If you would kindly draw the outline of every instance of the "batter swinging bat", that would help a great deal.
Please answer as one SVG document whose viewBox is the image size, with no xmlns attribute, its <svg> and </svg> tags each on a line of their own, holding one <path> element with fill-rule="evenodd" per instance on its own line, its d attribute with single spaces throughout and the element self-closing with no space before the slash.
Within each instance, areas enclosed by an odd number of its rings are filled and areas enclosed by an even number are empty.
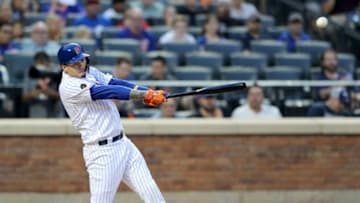
<svg viewBox="0 0 360 203">
<path fill-rule="evenodd" d="M 201 88 L 193 91 L 183 92 L 171 94 L 166 97 L 168 98 L 172 98 L 177 97 L 194 95 L 209 94 L 213 94 L 229 92 L 242 90 L 245 89 L 246 89 L 246 83 L 244 82 L 239 82 L 237 83 L 233 83 L 221 85 L 214 86 Z"/>
</svg>

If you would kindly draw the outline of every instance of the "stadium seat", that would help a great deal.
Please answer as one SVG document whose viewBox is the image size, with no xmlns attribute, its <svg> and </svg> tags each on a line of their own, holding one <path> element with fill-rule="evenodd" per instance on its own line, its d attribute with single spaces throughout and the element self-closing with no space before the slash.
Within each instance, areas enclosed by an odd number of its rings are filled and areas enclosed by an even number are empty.
<svg viewBox="0 0 360 203">
<path fill-rule="evenodd" d="M 35 53 L 31 52 L 21 52 L 17 53 L 7 52 L 4 56 L 4 63 L 7 68 L 8 68 L 9 78 L 11 84 L 22 84 L 24 81 L 24 77 L 27 73 L 30 67 L 33 63 L 33 58 Z"/>
<path fill-rule="evenodd" d="M 260 16 L 264 30 L 266 30 L 272 27 L 274 27 L 275 23 L 275 21 L 274 17 L 266 15 L 260 15 Z"/>
<path fill-rule="evenodd" d="M 117 59 L 120 57 L 127 57 L 131 59 L 132 57 L 130 53 L 121 51 L 96 51 L 95 54 L 95 63 L 98 65 L 112 65 L 116 64 Z"/>
<path fill-rule="evenodd" d="M 285 26 L 276 26 L 272 27 L 268 27 L 266 30 L 266 33 L 273 39 L 278 39 L 281 33 L 286 31 L 289 29 Z"/>
<path fill-rule="evenodd" d="M 75 37 L 75 32 L 77 29 L 77 27 L 73 26 L 67 26 L 69 27 L 65 27 L 63 31 L 64 40 L 65 39 L 71 39 Z"/>
<path fill-rule="evenodd" d="M 200 66 L 184 66 L 186 67 L 182 67 L 175 70 L 175 75 L 177 79 L 182 80 L 210 80 L 212 75 L 212 72 L 208 68 Z"/>
<path fill-rule="evenodd" d="M 110 19 L 111 20 L 111 24 L 114 26 L 116 26 L 121 22 L 123 22 L 124 18 L 122 15 L 117 15 L 119 16 L 115 16 Z"/>
<path fill-rule="evenodd" d="M 27 13 L 25 19 L 24 17 L 25 21 L 25 26 L 30 26 L 34 23 L 40 21 L 46 21 L 48 14 L 46 13 Z"/>
<path fill-rule="evenodd" d="M 257 70 L 251 67 L 236 66 L 233 66 L 224 68 L 220 69 L 221 79 L 226 80 L 257 80 L 258 76 L 258 74 Z"/>
<path fill-rule="evenodd" d="M 96 68 L 101 71 L 105 73 L 107 73 L 112 74 L 114 70 L 115 66 L 113 65 L 97 65 Z"/>
<path fill-rule="evenodd" d="M 103 42 L 103 50 L 106 51 L 106 50 L 113 51 L 122 51 L 126 52 L 131 53 L 133 60 L 133 64 L 140 65 L 141 63 L 141 59 L 140 61 L 141 55 L 141 45 L 139 41 L 134 39 L 104 39 Z"/>
<path fill-rule="evenodd" d="M 82 14 L 76 13 L 69 13 L 66 18 L 66 25 L 73 25 L 74 21 L 78 18 L 82 16 Z"/>
<path fill-rule="evenodd" d="M 323 52 L 327 49 L 331 48 L 330 42 L 325 41 L 309 40 L 307 41 L 300 41 L 296 43 L 296 52 L 301 53 L 305 53 L 311 55 L 312 65 L 318 65 L 319 63 L 320 57 Z"/>
<path fill-rule="evenodd" d="M 203 26 L 207 17 L 207 15 L 205 14 L 198 14 L 195 16 L 196 26 L 201 26 L 199 27 Z"/>
<path fill-rule="evenodd" d="M 187 54 L 186 55 L 186 65 L 190 65 L 201 66 L 207 67 L 210 71 L 211 70 L 213 74 L 216 74 L 222 65 L 223 61 L 223 57 L 219 54 L 214 52 L 200 51 L 202 52 L 191 52 Z"/>
<path fill-rule="evenodd" d="M 165 51 L 161 51 L 161 50 L 159 51 L 155 51 L 147 52 L 147 53 L 143 55 L 142 64 L 144 65 L 148 65 L 148 67 L 151 63 L 151 59 L 157 56 L 161 56 L 165 58 L 167 63 L 167 65 L 170 71 L 173 72 L 173 71 L 178 65 L 178 58 L 177 54 L 171 52 Z"/>
<path fill-rule="evenodd" d="M 286 51 L 286 44 L 283 42 L 275 40 L 254 40 L 250 42 L 251 50 L 254 52 L 262 53 L 266 55 L 267 55 L 268 59 L 271 62 L 272 61 L 275 54 L 278 53 L 285 53 Z"/>
<path fill-rule="evenodd" d="M 91 39 L 64 39 L 63 41 L 62 39 L 60 43 L 63 45 L 67 43 L 73 42 L 77 42 L 78 43 L 83 47 L 84 51 L 90 54 L 96 53 L 95 52 L 97 48 L 96 41 Z"/>
<path fill-rule="evenodd" d="M 318 77 L 319 79 L 319 77 L 321 73 L 321 68 L 319 67 L 313 67 L 312 69 L 311 67 L 310 74 L 310 79 L 312 80 L 316 80 Z"/>
<path fill-rule="evenodd" d="M 139 80 L 143 75 L 148 74 L 151 70 L 152 69 L 148 66 L 134 66 L 132 69 L 131 73 L 135 78 L 135 79 Z"/>
<path fill-rule="evenodd" d="M 200 36 L 201 34 L 202 28 L 200 27 L 192 26 L 188 28 L 188 32 L 196 38 Z"/>
<path fill-rule="evenodd" d="M 102 32 L 102 37 L 103 39 L 112 38 L 117 38 L 117 34 L 121 28 L 115 27 L 106 27 Z"/>
<path fill-rule="evenodd" d="M 223 65 L 228 65 L 230 62 L 230 55 L 233 53 L 238 52 L 242 50 L 242 43 L 238 41 L 232 40 L 224 40 L 214 43 L 207 43 L 205 47 L 205 50 L 208 51 L 216 52 L 217 53 L 222 54 L 224 61 Z"/>
<path fill-rule="evenodd" d="M 228 28 L 228 31 L 227 29 L 229 39 L 240 40 L 244 38 L 248 30 L 247 27 L 241 26 L 235 26 Z"/>
<path fill-rule="evenodd" d="M 355 68 L 355 56 L 353 54 L 343 53 L 339 53 L 337 54 L 338 58 L 338 63 L 339 67 L 343 69 L 353 73 Z"/>
<path fill-rule="evenodd" d="M 302 71 L 299 69 L 295 67 L 287 66 L 274 66 L 276 67 L 266 68 L 264 69 L 265 77 L 268 80 L 298 80 L 302 79 Z"/>
<path fill-rule="evenodd" d="M 248 53 L 238 52 L 230 55 L 230 64 L 233 66 L 239 66 L 254 67 L 258 69 L 258 71 L 262 70 L 263 69 L 267 66 L 267 59 L 266 55 L 259 53 Z"/>
<path fill-rule="evenodd" d="M 166 32 L 169 31 L 169 28 L 165 26 L 161 25 L 163 26 L 153 26 L 148 29 L 148 30 L 153 36 L 156 42 L 157 42 L 162 35 Z"/>
<path fill-rule="evenodd" d="M 174 42 L 170 42 L 172 43 L 168 43 L 161 45 L 163 50 L 164 50 L 176 53 L 178 55 L 179 59 L 179 65 L 184 65 L 185 61 L 185 54 L 188 53 L 196 51 L 199 49 L 197 44 L 195 43 L 188 43 Z"/>
<path fill-rule="evenodd" d="M 275 65 L 278 66 L 287 66 L 296 67 L 302 70 L 304 76 L 308 76 L 310 67 L 311 65 L 311 59 L 309 55 L 300 53 L 277 53 L 279 54 L 275 54 Z"/>
</svg>

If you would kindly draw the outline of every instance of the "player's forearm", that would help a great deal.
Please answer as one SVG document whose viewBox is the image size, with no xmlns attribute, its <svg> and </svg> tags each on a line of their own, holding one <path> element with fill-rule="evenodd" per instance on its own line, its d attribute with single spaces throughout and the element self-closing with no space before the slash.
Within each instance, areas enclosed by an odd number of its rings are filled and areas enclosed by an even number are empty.
<svg viewBox="0 0 360 203">
<path fill-rule="evenodd" d="M 109 83 L 109 85 L 118 85 L 130 88 L 130 89 L 134 89 L 137 85 L 131 82 L 124 80 L 123 80 L 112 78 Z M 148 90 L 149 88 L 142 86 L 138 86 L 137 89 L 140 90 Z"/>
<path fill-rule="evenodd" d="M 146 95 L 146 91 L 140 90 L 134 90 L 130 88 L 124 86 L 118 85 L 96 85 L 90 88 L 91 98 L 94 100 L 108 99 L 129 100 L 142 100 L 144 99 Z"/>
</svg>

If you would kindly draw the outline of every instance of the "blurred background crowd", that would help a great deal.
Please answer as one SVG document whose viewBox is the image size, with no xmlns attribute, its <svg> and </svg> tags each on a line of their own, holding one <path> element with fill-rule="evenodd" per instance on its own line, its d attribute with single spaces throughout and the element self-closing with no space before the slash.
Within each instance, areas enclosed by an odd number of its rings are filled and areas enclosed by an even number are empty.
<svg viewBox="0 0 360 203">
<path fill-rule="evenodd" d="M 158 108 L 147 108 L 140 104 L 132 102 L 116 101 L 121 116 L 131 118 L 138 117 L 145 118 L 229 117 L 237 119 L 266 118 L 272 119 L 296 116 L 330 117 L 335 116 L 360 116 L 360 87 L 356 80 L 360 77 L 358 65 L 360 38 L 360 0 L 163 0 L 101 0 L 0 0 L 0 117 L 54 117 L 59 118 L 67 116 L 60 102 L 57 87 L 61 78 L 60 68 L 57 64 L 56 54 L 61 45 L 68 42 L 79 42 L 90 55 L 90 64 L 107 73 L 111 73 L 115 77 L 136 82 L 154 81 L 150 87 L 163 88 L 170 92 L 182 91 L 209 85 L 219 81 L 249 81 L 251 86 L 247 91 L 218 95 L 207 95 L 170 100 Z"/>
</svg>

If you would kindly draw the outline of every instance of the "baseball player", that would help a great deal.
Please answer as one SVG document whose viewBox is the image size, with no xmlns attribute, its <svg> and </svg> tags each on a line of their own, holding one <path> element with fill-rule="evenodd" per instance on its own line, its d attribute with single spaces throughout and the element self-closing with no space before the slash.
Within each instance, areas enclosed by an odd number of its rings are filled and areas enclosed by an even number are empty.
<svg viewBox="0 0 360 203">
<path fill-rule="evenodd" d="M 123 181 L 147 203 L 166 203 L 157 185 L 153 179 L 142 155 L 134 144 L 126 137 L 116 105 L 112 101 L 112 99 L 126 100 L 143 100 L 144 104 L 154 106 L 161 105 L 166 99 L 166 93 L 162 90 L 155 91 L 146 87 L 138 86 L 132 83 L 122 80 L 115 79 L 111 75 L 102 73 L 95 68 L 89 65 L 89 55 L 83 52 L 82 47 L 76 43 L 70 43 L 62 46 L 58 52 L 58 58 L 60 66 L 63 71 L 59 91 L 61 100 L 75 128 L 80 131 L 83 144 L 83 155 L 89 177 L 91 199 L 91 203 L 112 203 L 121 180 Z"/>
</svg>

